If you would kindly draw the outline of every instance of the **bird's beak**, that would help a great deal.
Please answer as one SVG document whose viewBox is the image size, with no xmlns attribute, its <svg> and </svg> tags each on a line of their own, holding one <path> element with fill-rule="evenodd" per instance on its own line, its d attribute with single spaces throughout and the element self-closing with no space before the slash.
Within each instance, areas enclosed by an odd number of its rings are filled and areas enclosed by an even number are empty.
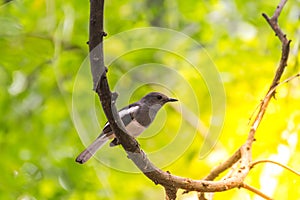
<svg viewBox="0 0 300 200">
<path fill-rule="evenodd" d="M 169 102 L 174 102 L 179 100 L 173 98 L 169 98 L 168 101 Z"/>
</svg>

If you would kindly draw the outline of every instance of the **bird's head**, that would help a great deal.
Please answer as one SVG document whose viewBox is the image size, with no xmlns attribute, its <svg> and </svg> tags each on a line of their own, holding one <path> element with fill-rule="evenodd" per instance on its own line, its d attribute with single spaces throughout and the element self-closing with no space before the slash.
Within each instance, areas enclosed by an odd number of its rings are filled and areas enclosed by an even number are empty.
<svg viewBox="0 0 300 200">
<path fill-rule="evenodd" d="M 152 92 L 148 94 L 141 99 L 141 102 L 147 104 L 148 106 L 152 106 L 157 105 L 163 106 L 165 103 L 179 101 L 176 99 L 167 97 L 167 96 L 161 93 L 157 92 Z"/>
<path fill-rule="evenodd" d="M 148 113 L 151 120 L 152 121 L 155 117 L 160 108 L 165 104 L 169 102 L 174 102 L 179 100 L 176 99 L 167 97 L 167 96 L 161 93 L 157 92 L 152 92 L 148 94 L 141 99 L 141 103 L 147 106 L 149 109 Z"/>
</svg>

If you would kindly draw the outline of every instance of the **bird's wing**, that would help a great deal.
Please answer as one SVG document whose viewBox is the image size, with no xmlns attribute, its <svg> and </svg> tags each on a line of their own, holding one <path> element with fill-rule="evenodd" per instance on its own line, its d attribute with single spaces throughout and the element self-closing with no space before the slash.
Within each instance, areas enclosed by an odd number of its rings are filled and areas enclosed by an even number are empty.
<svg viewBox="0 0 300 200">
<path fill-rule="evenodd" d="M 136 102 L 137 103 L 133 103 L 123 108 L 118 111 L 120 117 L 124 124 L 124 126 L 127 126 L 134 118 L 135 112 L 140 108 L 140 104 Z M 105 123 L 102 133 L 98 136 L 101 137 L 103 135 L 109 136 L 113 134 L 112 130 L 108 122 Z"/>
<path fill-rule="evenodd" d="M 134 119 L 136 111 L 140 108 L 140 104 L 138 103 L 134 103 L 124 108 L 119 111 L 119 115 L 121 119 L 125 126 L 126 126 Z"/>
</svg>

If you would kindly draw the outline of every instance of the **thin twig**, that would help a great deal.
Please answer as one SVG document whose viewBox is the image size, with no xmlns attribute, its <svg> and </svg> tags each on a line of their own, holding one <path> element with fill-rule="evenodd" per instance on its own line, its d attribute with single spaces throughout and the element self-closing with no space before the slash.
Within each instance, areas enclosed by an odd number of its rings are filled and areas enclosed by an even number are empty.
<svg viewBox="0 0 300 200">
<path fill-rule="evenodd" d="M 270 90 L 269 91 L 267 95 L 268 96 L 273 95 L 274 91 L 280 86 L 281 86 L 286 83 L 287 83 L 296 78 L 300 77 L 300 73 L 298 73 L 284 80 L 278 84 L 276 85 Z M 250 122 L 257 109 L 260 108 L 263 102 L 262 100 L 261 103 L 256 107 L 254 112 L 252 113 L 250 119 L 249 117 L 249 122 Z"/>
<path fill-rule="evenodd" d="M 270 200 L 272 200 L 272 198 L 263 193 L 259 190 L 251 186 L 244 183 L 241 185 L 241 187 L 250 191 L 260 196 L 265 199 Z"/>
<path fill-rule="evenodd" d="M 289 82 L 290 81 L 300 76 L 300 73 L 297 74 L 292 76 L 286 79 L 280 83 L 275 86 L 270 90 L 269 91 L 267 95 L 267 97 L 271 97 L 274 93 L 277 88 L 282 85 Z"/>
<path fill-rule="evenodd" d="M 284 80 L 280 83 L 279 83 L 277 87 L 289 82 L 294 79 L 300 77 L 300 73 L 298 73 Z"/>
<path fill-rule="evenodd" d="M 262 163 L 270 163 L 275 164 L 281 167 L 286 169 L 291 172 L 297 175 L 298 176 L 300 176 L 300 172 L 297 171 L 289 167 L 288 166 L 275 161 L 264 159 L 262 160 L 258 160 L 251 163 L 250 167 L 252 168 L 256 165 Z"/>
</svg>

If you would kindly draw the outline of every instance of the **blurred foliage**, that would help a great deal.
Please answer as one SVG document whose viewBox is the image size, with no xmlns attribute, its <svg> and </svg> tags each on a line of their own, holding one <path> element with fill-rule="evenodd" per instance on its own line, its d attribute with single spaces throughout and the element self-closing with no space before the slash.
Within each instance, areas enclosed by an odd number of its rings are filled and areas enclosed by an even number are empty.
<svg viewBox="0 0 300 200">
<path fill-rule="evenodd" d="M 79 137 L 72 120 L 72 100 L 73 88 L 82 90 L 79 109 L 89 111 L 90 105 L 86 95 L 91 96 L 102 126 L 105 120 L 98 101 L 92 91 L 91 79 L 74 87 L 77 73 L 88 54 L 88 27 L 89 5 L 88 1 L 15 0 L 1 2 L 0 29 L 0 147 L 2 161 L 0 167 L 0 199 L 73 199 L 163 199 L 164 193 L 161 187 L 155 185 L 140 173 L 127 173 L 105 166 L 93 159 L 83 166 L 74 162 L 75 157 L 84 148 L 81 141 L 87 145 L 98 134 L 100 127 L 93 122 L 86 138 Z M 219 70 L 226 93 L 226 117 L 221 135 L 216 146 L 207 157 L 199 159 L 199 148 L 203 141 L 201 133 L 189 139 L 191 143 L 182 155 L 164 168 L 175 174 L 199 179 L 205 176 L 215 166 L 231 154 L 245 141 L 249 127 L 249 119 L 269 86 L 280 57 L 280 43 L 265 21 L 261 16 L 262 12 L 272 15 L 277 2 L 263 1 L 229 1 L 225 0 L 197 1 L 191 0 L 183 1 L 159 0 L 135 1 L 107 1 L 105 5 L 105 29 L 109 36 L 136 28 L 156 26 L 172 29 L 188 35 L 204 47 Z M 299 141 L 300 119 L 299 103 L 300 95 L 300 80 L 294 80 L 278 88 L 277 99 L 272 101 L 257 133 L 253 151 L 254 159 L 273 159 L 299 170 L 300 163 L 299 159 L 300 149 Z M 212 106 L 209 102 L 210 97 L 204 81 L 183 61 L 169 54 L 149 50 L 123 56 L 110 66 L 109 79 L 111 85 L 116 87 L 121 76 L 136 66 L 149 63 L 161 63 L 175 68 L 194 89 L 201 115 L 195 114 L 209 127 Z M 254 168 L 246 179 L 246 183 L 258 188 L 277 199 L 300 199 L 299 189 L 300 177 L 272 165 L 261 164 Z M 161 133 L 147 140 L 142 137 L 139 141 L 146 150 L 153 152 L 173 139 L 174 130 L 183 144 L 187 135 L 195 134 L 195 128 L 186 122 L 187 115 L 182 117 L 174 108 L 168 107 L 157 116 L 161 119 L 168 113 L 168 118 L 163 122 L 167 125 L 162 128 L 161 120 L 156 120 L 152 130 L 158 127 Z M 288 2 L 280 17 L 280 25 L 292 42 L 289 63 L 283 79 L 299 72 L 300 12 L 300 0 Z M 234 189 L 229 191 L 215 194 L 215 199 L 256 199 L 255 195 L 242 189 Z M 161 86 L 146 86 L 135 90 L 130 102 L 137 100 L 150 90 L 164 90 Z M 192 105 L 191 98 L 179 83 L 172 88 L 182 101 Z M 127 48 L 131 42 L 142 43 L 147 41 L 120 41 L 109 47 L 107 51 L 117 52 Z M 165 161 L 180 144 L 158 154 L 155 159 Z M 105 155 L 116 163 L 130 162 L 123 158 L 122 162 L 104 149 Z M 192 199 L 196 193 L 181 195 L 179 190 L 179 199 Z M 121 86 L 128 84 L 131 79 L 124 79 Z M 174 41 L 173 46 L 179 49 L 183 48 Z M 122 153 L 122 149 L 118 147 L 113 150 Z M 181 130 L 177 133 L 177 127 L 181 122 Z M 120 102 L 120 108 L 129 102 Z M 87 115 L 86 123 L 92 123 Z M 151 129 L 144 134 L 151 135 Z M 205 63 L 198 63 L 205 68 Z M 151 74 L 151 69 L 144 74 Z M 168 82 L 174 78 L 170 75 Z M 144 78 L 142 73 L 138 78 Z M 88 65 L 84 65 L 88 71 Z"/>
</svg>

